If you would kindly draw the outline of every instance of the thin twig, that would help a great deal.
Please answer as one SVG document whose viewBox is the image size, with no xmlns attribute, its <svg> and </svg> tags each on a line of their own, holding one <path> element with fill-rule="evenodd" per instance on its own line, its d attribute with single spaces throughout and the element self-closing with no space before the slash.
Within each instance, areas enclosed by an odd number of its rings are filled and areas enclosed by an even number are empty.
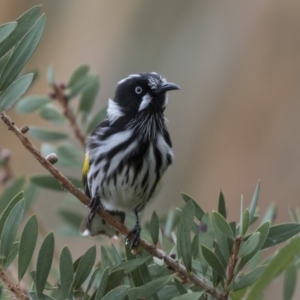
<svg viewBox="0 0 300 300">
<path fill-rule="evenodd" d="M 40 163 L 44 168 L 48 170 L 51 174 L 60 184 L 63 188 L 67 190 L 86 206 L 89 204 L 90 199 L 70 182 L 70 180 L 66 177 L 50 163 L 47 159 L 42 156 L 40 152 L 31 142 L 10 119 L 7 115 L 1 112 L 0 117 L 7 126 L 20 140 L 24 146 Z M 183 276 L 188 278 L 195 284 L 214 297 L 219 300 L 226 300 L 224 293 L 210 286 L 204 281 L 193 273 L 188 273 L 185 267 L 170 257 L 162 250 L 155 247 L 156 246 L 143 239 L 140 239 L 139 246 L 148 251 L 151 255 L 164 260 L 167 266 L 168 266 Z M 102 209 L 99 209 L 97 214 L 110 225 L 116 229 L 124 236 L 128 235 L 129 230 L 122 224 L 116 221 L 109 213 Z"/>
<path fill-rule="evenodd" d="M 51 92 L 51 96 L 56 99 L 57 99 L 59 103 L 63 109 L 63 112 L 65 116 L 68 120 L 71 127 L 75 136 L 78 140 L 83 148 L 84 150 L 86 146 L 86 138 L 84 134 L 81 131 L 77 123 L 76 118 L 69 106 L 67 97 L 64 92 L 64 87 L 65 86 L 54 83 L 52 87 L 53 87 L 53 95 Z"/>
<path fill-rule="evenodd" d="M 2 268 L 0 268 L 0 279 L 6 287 L 9 290 L 14 294 L 17 299 L 26 300 L 30 300 L 30 297 L 23 291 L 21 289 L 18 285 L 13 283 L 11 280 L 6 274 Z"/>
</svg>

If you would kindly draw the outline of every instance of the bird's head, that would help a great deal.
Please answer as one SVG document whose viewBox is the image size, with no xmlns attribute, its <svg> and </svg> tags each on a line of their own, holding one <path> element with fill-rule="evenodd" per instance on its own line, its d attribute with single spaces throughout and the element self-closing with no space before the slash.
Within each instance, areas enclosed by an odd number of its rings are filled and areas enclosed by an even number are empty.
<svg viewBox="0 0 300 300">
<path fill-rule="evenodd" d="M 118 82 L 113 100 L 109 100 L 108 114 L 109 118 L 114 119 L 122 116 L 129 115 L 133 116 L 140 112 L 147 110 L 152 112 L 159 111 L 164 111 L 167 103 L 167 92 L 171 90 L 178 90 L 179 86 L 175 84 L 167 82 L 165 78 L 156 73 L 152 72 L 153 73 L 145 73 L 133 74 Z"/>
</svg>

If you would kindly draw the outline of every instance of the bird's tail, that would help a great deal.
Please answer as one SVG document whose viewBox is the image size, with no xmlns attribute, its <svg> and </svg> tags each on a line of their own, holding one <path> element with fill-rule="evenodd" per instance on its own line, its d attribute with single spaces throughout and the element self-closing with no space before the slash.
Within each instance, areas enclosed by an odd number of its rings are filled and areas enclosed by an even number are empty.
<svg viewBox="0 0 300 300">
<path fill-rule="evenodd" d="M 95 215 L 91 220 L 88 214 L 83 220 L 80 227 L 80 234 L 84 236 L 94 236 L 102 234 L 105 235 L 110 238 L 115 237 L 113 236 L 118 236 L 118 231 L 117 231 L 103 220 L 99 215 Z M 112 216 L 115 220 L 123 224 L 124 224 L 125 220 L 125 213 L 121 212 L 114 212 L 108 211 Z"/>
</svg>

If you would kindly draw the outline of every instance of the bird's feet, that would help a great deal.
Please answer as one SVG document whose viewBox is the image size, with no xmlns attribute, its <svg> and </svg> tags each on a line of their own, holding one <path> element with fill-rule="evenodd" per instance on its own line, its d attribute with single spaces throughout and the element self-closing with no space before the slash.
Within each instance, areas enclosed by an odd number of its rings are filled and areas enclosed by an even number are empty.
<svg viewBox="0 0 300 300">
<path fill-rule="evenodd" d="M 88 216 L 89 220 L 92 220 L 98 210 L 98 209 L 102 207 L 102 205 L 99 199 L 100 198 L 95 197 L 91 199 L 89 205 L 87 206 L 91 209 L 89 214 Z"/>
<path fill-rule="evenodd" d="M 130 249 L 136 248 L 138 245 L 140 238 L 141 227 L 140 224 L 136 224 L 133 229 L 131 229 L 127 235 L 125 237 L 126 244 L 130 243 L 129 242 L 129 238 L 132 234 L 133 235 L 133 239 L 130 246 Z"/>
</svg>

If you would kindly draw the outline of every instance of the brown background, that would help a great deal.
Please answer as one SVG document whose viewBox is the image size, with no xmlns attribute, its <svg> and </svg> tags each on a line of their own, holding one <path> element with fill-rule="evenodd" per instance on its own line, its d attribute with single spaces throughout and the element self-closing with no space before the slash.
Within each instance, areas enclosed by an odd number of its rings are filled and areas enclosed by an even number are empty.
<svg viewBox="0 0 300 300">
<path fill-rule="evenodd" d="M 146 0 L 106 1 L 53 0 L 39 1 L 1 0 L 0 23 L 13 20 L 33 5 L 42 3 L 47 20 L 44 36 L 28 67 L 38 67 L 41 72 L 40 80 L 29 93 L 36 94 L 46 94 L 49 90 L 46 83 L 46 69 L 50 62 L 54 64 L 56 79 L 66 80 L 78 65 L 84 63 L 91 65 L 92 71 L 100 75 L 101 89 L 97 104 L 99 110 L 112 95 L 116 82 L 129 74 L 144 71 L 156 71 L 181 86 L 181 91 L 170 93 L 169 105 L 166 113 L 175 150 L 175 163 L 166 175 L 161 193 L 148 207 L 145 218 L 155 209 L 161 213 L 180 203 L 180 190 L 189 193 L 208 211 L 216 208 L 220 187 L 224 193 L 229 207 L 231 219 L 238 220 L 240 197 L 244 193 L 245 203 L 249 203 L 256 184 L 260 178 L 262 184 L 260 206 L 262 213 L 271 202 L 279 207 L 278 222 L 289 221 L 287 208 L 299 206 L 300 184 L 300 117 L 300 3 L 296 1 L 172 1 Z M 19 141 L 0 124 L 0 146 L 13 150 L 13 167 L 17 175 L 45 171 L 24 151 L 19 151 Z M 62 201 L 61 194 L 45 193 L 36 205 L 50 228 L 55 228 L 56 212 Z M 37 114 L 17 117 L 13 110 L 8 113 L 20 124 L 43 124 Z M 268 292 L 268 299 L 281 299 L 281 286 L 275 282 Z M 75 240 L 80 252 L 88 247 L 86 240 Z M 66 241 L 61 237 L 59 243 Z"/>
</svg>

